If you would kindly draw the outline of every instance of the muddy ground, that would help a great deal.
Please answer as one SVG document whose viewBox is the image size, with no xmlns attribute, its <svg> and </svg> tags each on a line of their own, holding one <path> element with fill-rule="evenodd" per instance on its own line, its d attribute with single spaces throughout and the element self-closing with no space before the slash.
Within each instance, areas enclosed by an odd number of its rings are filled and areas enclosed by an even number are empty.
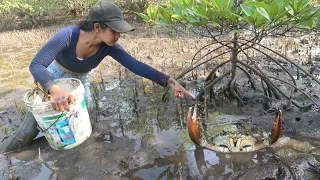
<svg viewBox="0 0 320 180">
<path fill-rule="evenodd" d="M 245 75 L 238 72 L 237 82 L 244 101 L 244 106 L 239 107 L 236 99 L 227 96 L 220 93 L 231 78 L 226 78 L 214 87 L 216 107 L 210 104 L 208 111 L 209 122 L 221 122 L 246 121 L 268 132 L 271 130 L 274 113 L 271 109 L 277 106 L 283 108 L 284 118 L 284 132 L 281 137 L 278 144 L 273 147 L 249 153 L 241 154 L 235 153 L 229 154 L 214 152 L 195 147 L 190 141 L 187 134 L 185 122 L 187 109 L 194 103 L 189 98 L 177 99 L 170 95 L 165 103 L 161 99 L 165 89 L 149 81 L 136 76 L 127 71 L 111 58 L 107 58 L 97 69 L 91 72 L 91 78 L 96 105 L 95 111 L 91 113 L 91 120 L 93 131 L 91 137 L 79 146 L 70 150 L 58 151 L 53 150 L 41 135 L 28 147 L 19 151 L 0 155 L 0 179 L 6 179 L 10 176 L 22 179 L 180 179 L 296 179 L 316 179 L 320 177 L 319 167 L 320 163 L 320 110 L 314 106 L 310 109 L 300 110 L 295 107 L 286 99 L 278 100 L 272 98 L 270 102 L 263 94 L 261 85 L 257 82 L 258 90 L 252 90 Z M 136 31 L 122 36 L 120 43 L 129 52 L 138 59 L 172 76 L 179 74 L 183 68 L 189 65 L 195 52 L 210 40 L 191 36 L 180 36 L 174 33 L 164 33 L 138 26 Z M 21 103 L 23 96 L 32 86 L 32 81 L 25 61 L 18 71 L 26 73 L 20 86 L 5 81 L 0 86 L 4 89 L 9 86 L 10 91 L 2 90 L 0 106 L 1 128 L 0 140 L 11 134 L 20 125 L 23 114 Z M 307 35 L 302 35 L 298 38 L 269 38 L 265 40 L 265 44 L 287 54 L 295 62 L 300 64 L 306 71 L 311 72 L 318 77 L 320 73 L 316 69 L 319 65 L 319 45 L 313 43 L 314 39 Z M 2 47 L 2 61 L 11 57 L 11 62 L 21 56 L 30 60 L 46 38 L 32 44 L 23 44 L 19 47 L 10 46 L 11 42 L 5 40 L 9 34 L 4 33 L 1 37 Z M 218 62 L 214 62 L 197 69 L 197 78 L 189 74 L 181 80 L 188 90 L 196 94 L 202 86 L 203 79 Z M 300 73 L 301 77 L 297 82 L 299 86 L 320 104 L 320 85 Z M 265 71 L 289 81 L 289 79 L 279 67 L 269 61 L 262 61 L 259 66 Z M 60 27 L 53 27 L 27 31 L 24 35 L 47 32 L 43 37 L 47 37 Z M 306 104 L 310 102 L 302 93 L 296 92 L 295 98 L 298 102 Z M 281 64 L 295 75 L 297 70 L 289 63 L 281 60 Z M 292 88 L 277 82 L 280 88 L 287 93 L 292 93 Z M 311 59 L 314 64 L 308 64 L 309 58 L 306 50 L 312 45 L 312 54 Z M 1 69 L 1 72 L 17 70 L 13 69 Z M 262 56 L 258 56 L 257 60 L 266 59 Z M 10 76 L 6 76 L 4 80 L 10 80 Z M 255 81 L 259 82 L 259 78 L 255 77 Z M 218 72 L 223 75 L 224 70 Z M 205 120 L 205 115 L 200 118 Z"/>
</svg>

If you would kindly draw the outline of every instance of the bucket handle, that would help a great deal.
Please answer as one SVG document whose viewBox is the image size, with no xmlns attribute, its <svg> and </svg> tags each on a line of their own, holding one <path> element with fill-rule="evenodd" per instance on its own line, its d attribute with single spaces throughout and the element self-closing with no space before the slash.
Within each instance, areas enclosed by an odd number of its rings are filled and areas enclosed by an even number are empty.
<svg viewBox="0 0 320 180">
<path fill-rule="evenodd" d="M 38 126 L 41 131 L 44 132 L 48 130 L 49 129 L 58 122 L 63 115 L 64 113 L 65 115 L 66 111 L 65 111 L 61 112 L 61 113 L 57 119 L 47 128 L 43 129 L 39 126 Z"/>
<path fill-rule="evenodd" d="M 57 119 L 47 128 L 43 129 L 39 126 L 38 126 L 41 131 L 45 132 L 46 131 L 54 125 L 60 120 L 62 119 L 60 118 L 65 117 L 62 115 L 66 114 L 66 111 L 65 111 L 61 112 L 61 113 Z M 73 116 L 75 115 L 72 114 L 68 117 L 65 118 L 69 121 L 69 119 Z"/>
<path fill-rule="evenodd" d="M 51 95 L 50 94 L 49 92 L 44 90 L 44 89 L 40 83 L 38 81 L 34 80 L 34 82 L 36 86 L 37 87 L 33 90 L 37 90 L 38 89 L 43 92 L 44 95 L 43 100 L 44 102 L 47 98 L 49 100 Z"/>
<path fill-rule="evenodd" d="M 44 132 L 46 131 L 58 122 L 61 118 L 61 117 L 65 117 L 62 115 L 66 114 L 66 111 L 63 111 L 59 116 L 48 128 L 44 129 L 43 129 L 39 126 L 38 126 L 41 131 Z M 70 115 L 70 116 L 65 118 L 68 120 L 68 125 L 69 123 L 69 119 L 74 115 Z M 58 148 L 60 149 L 68 145 L 64 145 L 64 146 Z"/>
</svg>

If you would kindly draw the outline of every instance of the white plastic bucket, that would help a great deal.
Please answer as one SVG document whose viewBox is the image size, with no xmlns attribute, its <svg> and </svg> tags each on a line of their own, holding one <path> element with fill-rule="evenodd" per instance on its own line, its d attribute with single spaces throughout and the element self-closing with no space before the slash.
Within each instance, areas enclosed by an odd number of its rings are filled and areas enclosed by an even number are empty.
<svg viewBox="0 0 320 180">
<path fill-rule="evenodd" d="M 32 112 L 39 126 L 42 130 L 47 140 L 52 148 L 56 150 L 69 149 L 75 147 L 79 145 L 91 136 L 92 128 L 89 116 L 84 97 L 84 88 L 80 80 L 73 78 L 65 78 L 63 79 L 55 80 L 55 83 L 65 90 L 72 93 L 75 99 L 75 104 L 71 104 L 70 111 L 59 112 L 54 110 L 50 102 L 48 101 L 43 102 L 43 92 L 39 90 L 31 90 L 26 93 L 24 97 L 24 101 L 27 108 L 30 112 Z"/>
</svg>

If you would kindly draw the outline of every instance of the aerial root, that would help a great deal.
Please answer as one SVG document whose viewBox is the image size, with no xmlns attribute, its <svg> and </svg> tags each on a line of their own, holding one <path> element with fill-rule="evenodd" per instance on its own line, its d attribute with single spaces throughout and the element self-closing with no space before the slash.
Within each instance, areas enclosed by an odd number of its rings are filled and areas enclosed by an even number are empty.
<svg viewBox="0 0 320 180">
<path fill-rule="evenodd" d="M 250 83 L 251 83 L 251 88 L 255 90 L 257 89 L 256 86 L 256 84 L 253 78 L 247 70 L 246 70 L 242 67 L 238 65 L 237 64 L 237 68 L 238 68 L 246 74 L 248 78 Z"/>
<path fill-rule="evenodd" d="M 236 72 L 233 73 L 235 73 L 230 82 L 229 86 L 229 90 L 232 96 L 236 98 L 238 100 L 238 104 L 241 106 L 245 105 L 244 104 L 242 100 L 239 95 L 239 93 L 238 95 L 235 89 L 236 81 Z"/>
<path fill-rule="evenodd" d="M 209 45 L 205 46 L 196 53 L 193 58 L 191 65 L 182 72 L 175 78 L 179 79 L 189 72 L 202 65 L 219 57 L 229 53 L 235 54 L 231 60 L 224 61 L 217 65 L 209 74 L 206 78 L 204 87 L 197 96 L 197 100 L 198 99 L 205 94 L 204 93 L 210 90 L 210 99 L 213 99 L 212 94 L 212 87 L 224 78 L 232 73 L 231 79 L 229 84 L 227 88 L 230 94 L 235 97 L 238 101 L 240 105 L 243 105 L 243 102 L 241 98 L 240 92 L 237 85 L 235 73 L 238 67 L 247 77 L 252 89 L 256 90 L 257 88 L 255 80 L 253 77 L 254 75 L 258 76 L 261 80 L 261 85 L 264 92 L 265 96 L 270 97 L 274 96 L 275 98 L 280 99 L 283 97 L 287 99 L 289 104 L 291 103 L 297 107 L 301 109 L 310 107 L 314 104 L 319 107 L 319 106 L 313 98 L 297 87 L 296 80 L 290 72 L 277 60 L 271 57 L 271 56 L 259 49 L 261 47 L 274 53 L 293 65 L 297 67 L 297 73 L 302 72 L 315 81 L 320 85 L 320 81 L 314 77 L 309 73 L 303 69 L 294 62 L 290 60 L 281 54 L 263 45 L 259 44 L 259 42 L 249 46 L 248 44 L 250 41 L 243 39 L 246 43 L 241 42 L 233 47 L 229 47 L 230 41 L 223 41 L 227 44 L 221 43 L 220 42 L 220 46 L 200 57 L 200 59 L 196 58 L 196 56 L 199 56 L 201 51 L 209 46 L 218 43 L 216 42 L 212 43 Z M 244 50 L 251 48 L 254 50 L 263 54 L 273 62 L 279 66 L 290 78 L 292 82 L 289 83 L 279 78 L 270 76 L 264 73 L 258 65 Z M 276 85 L 275 84 L 274 80 L 277 80 L 290 86 L 293 87 L 295 92 L 300 91 L 313 102 L 310 104 L 302 104 L 292 99 L 292 96 L 289 96 Z M 223 73 L 217 76 L 217 70 L 230 62 L 232 62 L 232 70 Z M 210 55 L 214 52 L 223 47 L 227 48 L 227 50 L 213 57 L 207 58 L 203 61 L 200 60 Z M 238 53 L 241 53 L 245 55 L 250 63 L 250 65 L 236 58 Z M 163 101 L 169 89 L 168 87 L 162 98 Z M 240 51 L 234 52 L 234 47 Z M 258 45 L 259 47 L 254 47 L 254 45 Z"/>
<path fill-rule="evenodd" d="M 266 75 L 263 72 L 250 57 L 240 46 L 239 48 L 241 52 L 243 52 L 248 59 L 253 64 L 255 68 L 251 67 L 251 66 L 244 63 L 238 60 L 237 62 L 238 62 L 249 69 L 250 69 L 255 73 L 263 80 L 265 81 L 265 82 L 269 89 L 270 88 L 272 92 L 275 96 L 277 99 L 281 99 L 280 95 L 278 93 L 275 89 L 274 85 L 270 79 L 268 79 Z"/>
<path fill-rule="evenodd" d="M 280 63 L 269 55 L 261 50 L 255 47 L 252 47 L 253 49 L 263 54 L 267 57 L 272 61 L 277 64 L 277 65 L 281 67 L 281 69 L 283 69 L 289 76 L 293 82 L 294 85 L 297 86 L 296 81 L 292 74 Z M 245 44 L 243 43 L 239 42 L 242 44 Z M 295 88 L 295 92 L 297 91 Z"/>
<path fill-rule="evenodd" d="M 214 76 L 215 75 L 217 70 L 221 67 L 230 62 L 232 61 L 230 60 L 226 60 L 228 61 L 225 61 L 216 66 L 210 73 L 207 77 L 205 81 L 205 82 L 212 81 Z"/>
<path fill-rule="evenodd" d="M 213 85 L 214 85 L 224 78 L 226 76 L 230 74 L 231 72 L 232 74 L 232 70 L 229 71 L 214 79 L 206 85 L 205 86 L 199 93 L 197 96 L 197 100 L 198 99 L 204 94 L 204 92 L 213 87 Z"/>
<path fill-rule="evenodd" d="M 296 86 L 285 81 L 276 77 L 270 76 L 268 77 L 282 82 L 283 83 L 284 83 L 296 89 L 302 93 L 312 101 L 315 105 L 319 107 L 319 104 L 310 96 L 301 89 Z M 291 98 L 290 99 L 291 101 Z"/>
</svg>

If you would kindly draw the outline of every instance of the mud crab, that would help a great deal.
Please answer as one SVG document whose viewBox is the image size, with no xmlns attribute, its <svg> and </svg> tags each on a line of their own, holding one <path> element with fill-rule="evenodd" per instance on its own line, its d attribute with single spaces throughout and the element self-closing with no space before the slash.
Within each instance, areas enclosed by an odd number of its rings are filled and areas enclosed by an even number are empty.
<svg viewBox="0 0 320 180">
<path fill-rule="evenodd" d="M 224 152 L 248 152 L 258 150 L 269 146 L 275 143 L 279 138 L 282 128 L 282 111 L 277 109 L 275 115 L 274 122 L 271 135 L 261 130 L 255 129 L 248 123 L 233 123 L 218 125 L 212 128 L 214 129 L 207 128 L 206 135 L 204 139 L 201 135 L 200 130 L 200 125 L 198 121 L 198 116 L 197 105 L 195 105 L 193 113 L 192 112 L 192 107 L 189 108 L 188 112 L 187 121 L 189 136 L 193 143 L 199 146 L 210 150 Z"/>
</svg>

